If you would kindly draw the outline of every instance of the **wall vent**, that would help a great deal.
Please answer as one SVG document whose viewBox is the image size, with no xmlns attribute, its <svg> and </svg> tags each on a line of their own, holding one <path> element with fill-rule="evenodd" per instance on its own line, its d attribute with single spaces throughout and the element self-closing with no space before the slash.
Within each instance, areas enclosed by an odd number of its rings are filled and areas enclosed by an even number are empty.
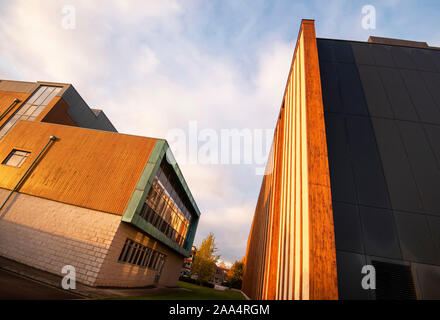
<svg viewBox="0 0 440 320">
<path fill-rule="evenodd" d="M 371 261 L 376 270 L 376 289 L 375 291 L 377 300 L 414 300 L 417 298 L 413 281 L 413 278 L 410 266 L 396 264 L 376 261 Z"/>
</svg>

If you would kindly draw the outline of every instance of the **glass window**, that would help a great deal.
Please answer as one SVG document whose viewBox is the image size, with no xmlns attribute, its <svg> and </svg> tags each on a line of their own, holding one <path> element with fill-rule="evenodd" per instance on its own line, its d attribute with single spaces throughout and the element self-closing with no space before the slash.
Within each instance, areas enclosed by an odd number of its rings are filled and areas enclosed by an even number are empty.
<svg viewBox="0 0 440 320">
<path fill-rule="evenodd" d="M 6 158 L 2 163 L 2 164 L 15 167 L 20 167 L 30 154 L 30 152 L 23 151 L 14 149 Z"/>
<path fill-rule="evenodd" d="M 154 270 L 158 270 L 164 264 L 166 256 L 159 252 L 134 241 L 130 239 L 126 239 L 124 246 L 122 249 L 118 260 L 119 262 L 128 263 L 144 268 L 148 267 L 150 269 Z"/>
<path fill-rule="evenodd" d="M 141 215 L 146 221 L 150 223 L 172 240 L 182 246 L 186 237 L 188 229 L 191 219 L 191 215 L 183 200 L 186 195 L 181 187 L 177 177 L 174 174 L 172 169 L 164 159 L 159 168 L 143 207 Z"/>
<path fill-rule="evenodd" d="M 0 139 L 2 139 L 15 125 L 19 120 L 27 120 L 34 121 L 40 114 L 55 96 L 61 91 L 62 87 L 44 86 L 40 86 L 38 90 L 31 96 L 27 102 L 18 109 L 15 113 L 0 129 Z"/>
</svg>

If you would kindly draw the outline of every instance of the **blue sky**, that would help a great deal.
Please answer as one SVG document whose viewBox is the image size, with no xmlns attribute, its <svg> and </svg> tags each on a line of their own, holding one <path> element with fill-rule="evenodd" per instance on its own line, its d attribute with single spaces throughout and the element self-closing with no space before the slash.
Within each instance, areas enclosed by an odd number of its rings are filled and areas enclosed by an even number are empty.
<svg viewBox="0 0 440 320">
<path fill-rule="evenodd" d="M 135 0 L 44 0 L 1 0 L 0 6 L 0 79 L 71 82 L 91 107 L 102 108 L 120 132 L 145 136 L 164 137 L 174 128 L 186 129 L 190 121 L 197 121 L 199 128 L 224 129 L 273 129 L 279 109 L 301 19 L 306 18 L 316 19 L 317 37 L 348 39 L 365 41 L 371 35 L 426 41 L 430 44 L 440 46 L 440 30 L 438 20 L 440 1 L 387 0 L 383 1 L 323 0 L 308 1 L 174 0 L 147 1 Z M 254 167 L 247 165 L 201 165 L 181 164 L 182 170 L 202 213 L 196 240 L 197 245 L 211 230 L 215 234 L 222 259 L 232 262 L 243 256 L 262 177 L 256 176 Z M 369 4 L 375 6 L 377 15 L 377 30 L 361 29 L 361 8 Z M 73 5 L 76 10 L 76 28 L 70 31 L 61 27 L 63 5 Z"/>
</svg>

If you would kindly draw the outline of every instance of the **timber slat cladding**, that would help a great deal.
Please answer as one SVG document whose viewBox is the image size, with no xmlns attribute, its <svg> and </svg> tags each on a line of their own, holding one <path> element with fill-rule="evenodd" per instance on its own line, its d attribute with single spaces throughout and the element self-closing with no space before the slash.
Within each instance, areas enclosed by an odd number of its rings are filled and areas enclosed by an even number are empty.
<svg viewBox="0 0 440 320">
<path fill-rule="evenodd" d="M 298 39 L 271 150 L 273 161 L 269 161 L 263 181 L 248 242 L 243 287 L 243 291 L 253 299 L 338 299 L 333 220 L 327 150 L 318 56 L 314 25 L 313 21 L 303 20 Z"/>
<path fill-rule="evenodd" d="M 151 152 L 156 142 L 156 139 L 74 127 L 44 123 L 24 121 L 19 121 L 0 143 L 0 162 L 4 160 L 13 148 L 32 152 L 20 168 L 0 165 L 0 187 L 11 190 L 53 134 L 57 139 L 50 147 L 20 187 L 19 192 L 61 202 L 115 214 L 122 215 L 127 204 L 145 167 Z"/>
</svg>

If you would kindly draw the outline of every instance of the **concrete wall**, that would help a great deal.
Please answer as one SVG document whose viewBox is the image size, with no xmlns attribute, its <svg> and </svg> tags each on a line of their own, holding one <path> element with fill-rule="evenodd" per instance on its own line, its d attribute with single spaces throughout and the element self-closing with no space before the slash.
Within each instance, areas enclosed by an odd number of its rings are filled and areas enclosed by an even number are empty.
<svg viewBox="0 0 440 320">
<path fill-rule="evenodd" d="M 76 268 L 77 276 L 77 281 L 88 285 L 101 286 L 118 286 L 123 287 L 152 285 L 156 273 L 149 270 L 118 262 L 119 255 L 127 237 L 147 245 L 152 248 L 165 254 L 167 257 L 159 285 L 170 286 L 176 286 L 183 259 L 181 256 L 139 232 L 130 226 L 121 222 L 120 216 L 65 204 L 24 194 L 15 193 L 0 213 L 0 255 L 19 262 L 63 277 L 61 271 L 64 265 L 71 265 Z M 0 204 L 6 199 L 10 190 L 0 189 Z"/>
</svg>

